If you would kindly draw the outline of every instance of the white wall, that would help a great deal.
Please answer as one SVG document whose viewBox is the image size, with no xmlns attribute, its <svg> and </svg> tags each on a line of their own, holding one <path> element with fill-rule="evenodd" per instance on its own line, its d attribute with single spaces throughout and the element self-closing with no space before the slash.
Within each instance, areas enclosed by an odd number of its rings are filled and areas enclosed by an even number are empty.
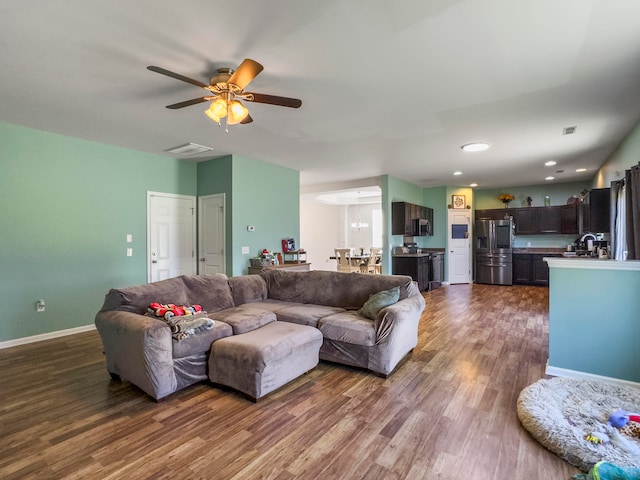
<svg viewBox="0 0 640 480">
<path fill-rule="evenodd" d="M 300 241 L 299 246 L 307 251 L 307 261 L 311 263 L 311 270 L 328 270 L 333 271 L 337 270 L 336 260 L 330 260 L 329 257 L 334 255 L 334 249 L 341 246 L 341 224 L 339 219 L 343 218 L 341 212 L 343 206 L 338 206 L 300 201 Z"/>
</svg>

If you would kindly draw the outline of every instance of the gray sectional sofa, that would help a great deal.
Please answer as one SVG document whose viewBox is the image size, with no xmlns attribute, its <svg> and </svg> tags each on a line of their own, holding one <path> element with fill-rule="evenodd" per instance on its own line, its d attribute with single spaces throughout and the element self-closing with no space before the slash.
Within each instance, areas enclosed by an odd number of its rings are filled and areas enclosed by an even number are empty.
<svg viewBox="0 0 640 480">
<path fill-rule="evenodd" d="M 224 274 L 193 276 L 182 276 L 143 285 L 113 289 L 107 293 L 102 309 L 95 316 L 95 323 L 102 339 L 108 370 L 113 377 L 128 380 L 156 399 L 160 399 L 184 387 L 209 378 L 208 361 L 212 343 L 221 338 L 252 332 L 252 336 L 259 335 L 259 329 L 274 321 L 293 323 L 317 328 L 323 336 L 319 359 L 365 368 L 386 377 L 417 344 L 418 321 L 426 303 L 411 277 L 318 271 L 296 272 L 269 270 L 260 274 L 227 278 Z M 200 304 L 214 322 L 212 329 L 176 341 L 167 322 L 144 314 L 151 302 L 191 305 Z M 399 302 L 381 309 L 374 319 L 367 319 L 358 311 L 373 294 L 399 286 Z"/>
</svg>

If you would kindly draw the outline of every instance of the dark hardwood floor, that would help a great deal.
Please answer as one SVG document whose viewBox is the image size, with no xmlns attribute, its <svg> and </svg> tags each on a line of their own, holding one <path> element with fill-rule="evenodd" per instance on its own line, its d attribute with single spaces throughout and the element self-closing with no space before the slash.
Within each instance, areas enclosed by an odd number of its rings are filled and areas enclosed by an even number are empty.
<svg viewBox="0 0 640 480">
<path fill-rule="evenodd" d="M 544 449 L 521 427 L 516 414 L 516 398 L 523 387 L 543 377 L 547 353 L 548 292 L 547 288 L 519 286 L 454 285 L 423 294 L 428 304 L 421 320 L 419 344 L 408 360 L 386 380 L 366 371 L 323 362 L 316 369 L 254 404 L 239 394 L 199 384 L 175 394 L 159 404 L 131 384 L 111 381 L 105 367 L 99 336 L 95 331 L 43 342 L 0 350 L 0 479 L 381 479 L 569 479 L 577 470 Z"/>
</svg>

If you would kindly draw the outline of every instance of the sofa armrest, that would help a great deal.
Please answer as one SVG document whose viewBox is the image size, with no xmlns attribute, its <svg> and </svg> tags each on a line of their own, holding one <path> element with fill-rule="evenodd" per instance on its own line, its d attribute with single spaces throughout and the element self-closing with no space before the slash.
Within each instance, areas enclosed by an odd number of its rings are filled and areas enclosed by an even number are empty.
<svg viewBox="0 0 640 480">
<path fill-rule="evenodd" d="M 109 372 L 120 376 L 136 385 L 154 398 L 159 399 L 174 392 L 177 388 L 177 382 L 173 367 L 171 331 L 167 324 L 159 320 L 139 314 L 123 311 L 100 311 L 95 318 L 95 323 L 102 340 L 107 362 L 107 367 Z"/>
<path fill-rule="evenodd" d="M 392 372 L 401 360 L 412 350 L 416 347 L 418 340 L 418 328 L 419 320 L 425 306 L 425 301 L 422 295 L 414 295 L 400 301 L 395 304 L 385 308 L 380 311 L 375 321 L 376 334 L 375 349 L 371 351 L 368 368 L 385 376 Z"/>
<path fill-rule="evenodd" d="M 424 309 L 426 303 L 422 295 L 418 295 L 409 297 L 381 310 L 375 320 L 376 340 L 376 345 L 385 342 L 389 336 L 393 334 L 396 325 L 405 322 L 418 320 Z"/>
</svg>

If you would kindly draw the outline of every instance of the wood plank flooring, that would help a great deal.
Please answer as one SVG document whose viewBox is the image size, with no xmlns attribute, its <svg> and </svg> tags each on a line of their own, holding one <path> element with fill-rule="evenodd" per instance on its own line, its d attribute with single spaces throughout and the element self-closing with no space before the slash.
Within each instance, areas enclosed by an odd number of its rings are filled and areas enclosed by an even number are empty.
<svg viewBox="0 0 640 480">
<path fill-rule="evenodd" d="M 548 289 L 522 286 L 451 285 L 424 294 L 428 305 L 421 319 L 419 343 L 409 360 L 386 380 L 363 370 L 322 362 L 316 369 L 254 404 L 239 394 L 199 384 L 177 393 L 159 404 L 128 382 L 112 382 L 105 368 L 99 335 L 94 331 L 0 351 L 0 479 L 318 479 L 535 479 L 567 479 L 578 471 L 537 444 L 519 424 L 515 407 L 520 389 L 544 376 L 548 330 Z"/>
</svg>

